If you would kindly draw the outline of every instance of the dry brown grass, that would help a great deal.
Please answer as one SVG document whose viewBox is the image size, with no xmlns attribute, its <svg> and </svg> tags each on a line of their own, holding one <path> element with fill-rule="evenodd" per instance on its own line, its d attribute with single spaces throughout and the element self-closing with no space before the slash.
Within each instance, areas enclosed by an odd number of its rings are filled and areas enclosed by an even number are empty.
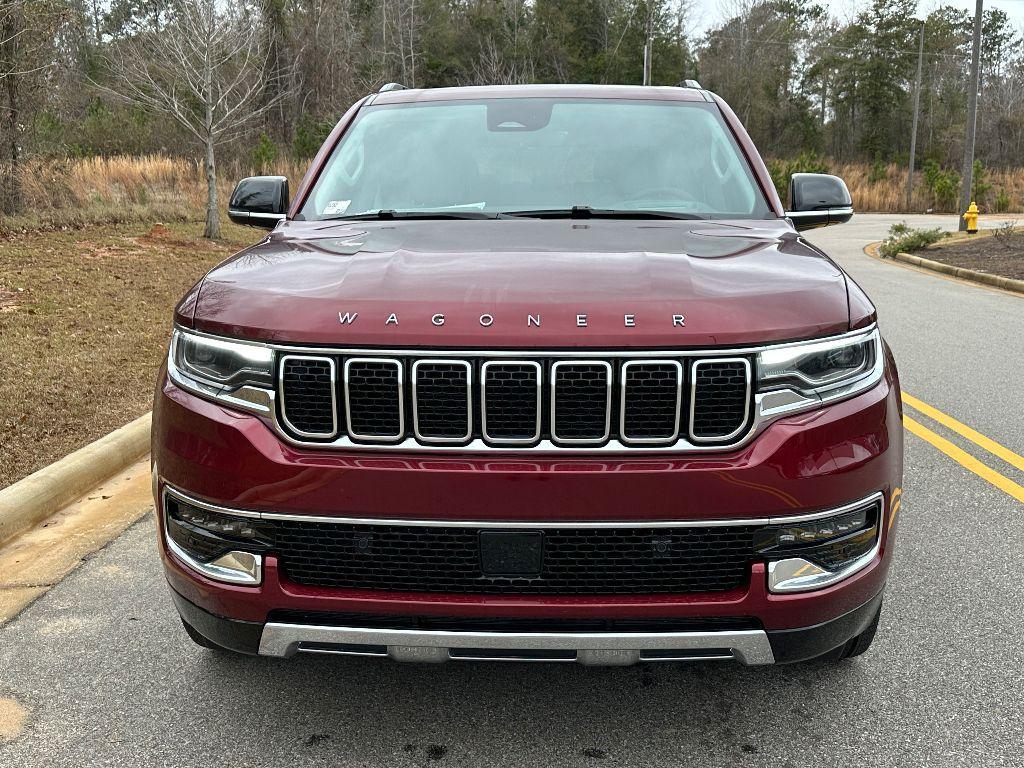
<svg viewBox="0 0 1024 768">
<path fill-rule="evenodd" d="M 936 206 L 931 193 L 926 186 L 920 170 L 915 175 L 913 200 L 909 210 L 906 205 L 906 167 L 890 164 L 885 167 L 884 178 L 872 180 L 872 165 L 865 163 L 830 163 L 830 172 L 844 178 L 851 192 L 855 210 L 869 212 L 923 212 Z M 1009 196 L 1010 204 L 1004 212 L 1012 213 L 1024 211 L 1024 169 L 994 169 L 987 172 L 985 181 L 993 187 L 979 203 L 984 213 L 995 213 L 995 201 L 998 190 L 1002 190 Z"/>
<path fill-rule="evenodd" d="M 201 223 L 154 225 L 137 223 L 11 236 L 0 247 L 0 489 L 139 416 L 151 407 L 156 371 L 165 352 L 175 303 L 211 266 L 261 236 L 261 231 L 225 223 L 223 240 L 214 242 L 201 238 Z"/>
<path fill-rule="evenodd" d="M 0 234 L 41 229 L 77 228 L 91 224 L 142 221 L 196 221 L 203 216 L 206 192 L 201 164 L 197 161 L 158 155 L 99 157 L 59 160 L 32 160 L 21 171 L 26 213 L 13 218 L 0 218 Z M 883 178 L 873 179 L 872 166 L 867 163 L 827 163 L 830 171 L 845 178 L 853 196 L 855 208 L 862 211 L 905 212 L 906 168 L 894 165 L 886 166 Z M 294 190 L 306 171 L 307 162 L 284 158 L 271 168 L 258 171 L 236 164 L 222 164 L 218 188 L 222 212 L 235 181 L 244 176 L 259 172 L 280 174 L 288 177 Z M 987 180 L 993 188 L 980 203 L 984 212 L 995 212 L 996 193 L 1002 189 L 1010 198 L 1010 213 L 1024 211 L 1024 169 L 989 170 Z M 915 182 L 914 201 L 909 210 L 921 212 L 934 207 L 934 201 L 919 172 Z"/>
<path fill-rule="evenodd" d="M 23 213 L 15 217 L 0 217 L 0 234 L 41 229 L 77 228 L 91 224 L 142 221 L 195 221 L 203 216 L 206 198 L 206 187 L 201 162 L 159 155 L 30 160 L 22 167 L 20 176 L 24 204 Z M 219 208 L 224 210 L 233 185 L 240 178 L 254 171 L 229 163 L 220 170 L 218 186 Z M 287 160 L 266 172 L 288 176 L 294 190 L 305 171 L 305 164 Z"/>
</svg>

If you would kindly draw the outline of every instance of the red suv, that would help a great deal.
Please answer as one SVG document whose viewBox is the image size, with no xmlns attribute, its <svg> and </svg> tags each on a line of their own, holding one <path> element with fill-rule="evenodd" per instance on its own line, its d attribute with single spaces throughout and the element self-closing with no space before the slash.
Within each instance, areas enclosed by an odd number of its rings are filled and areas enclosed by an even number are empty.
<svg viewBox="0 0 1024 768">
<path fill-rule="evenodd" d="M 202 646 L 275 656 L 306 652 L 389 657 L 396 660 L 509 659 L 616 665 L 647 661 L 733 658 L 749 665 L 856 656 L 869 647 L 878 624 L 902 477 L 901 409 L 896 369 L 867 296 L 831 259 L 800 237 L 801 229 L 847 221 L 853 212 L 844 182 L 832 176 L 795 174 L 787 210 L 743 127 L 722 99 L 698 87 L 526 86 L 416 90 L 388 86 L 353 106 L 331 133 L 292 200 L 283 177 L 242 180 L 229 202 L 231 219 L 270 229 L 266 238 L 210 271 L 180 302 L 154 406 L 153 477 L 161 552 L 175 603 L 190 636 Z"/>
</svg>

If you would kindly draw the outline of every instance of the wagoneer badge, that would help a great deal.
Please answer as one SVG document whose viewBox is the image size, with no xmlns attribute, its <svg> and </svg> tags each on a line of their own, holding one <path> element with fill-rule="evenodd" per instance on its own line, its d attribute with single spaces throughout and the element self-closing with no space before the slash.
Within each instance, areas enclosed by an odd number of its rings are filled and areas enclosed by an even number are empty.
<svg viewBox="0 0 1024 768">
<path fill-rule="evenodd" d="M 359 318 L 359 312 L 342 312 L 338 311 L 339 322 L 344 325 L 354 324 Z M 525 322 L 527 327 L 542 327 L 542 315 L 538 314 L 526 314 Z M 478 323 L 483 327 L 492 327 L 495 322 L 495 316 L 489 313 L 485 313 L 478 316 Z M 637 327 L 636 313 L 626 313 L 622 315 L 624 327 Z M 671 327 L 685 327 L 685 318 L 683 314 L 671 314 Z M 436 313 L 431 316 L 430 321 L 433 325 L 440 327 L 445 325 L 446 317 L 444 313 Z M 583 328 L 588 326 L 588 314 L 580 313 L 575 316 L 575 326 Z M 397 313 L 392 312 L 388 314 L 384 320 L 385 325 L 399 325 L 399 318 Z"/>
</svg>

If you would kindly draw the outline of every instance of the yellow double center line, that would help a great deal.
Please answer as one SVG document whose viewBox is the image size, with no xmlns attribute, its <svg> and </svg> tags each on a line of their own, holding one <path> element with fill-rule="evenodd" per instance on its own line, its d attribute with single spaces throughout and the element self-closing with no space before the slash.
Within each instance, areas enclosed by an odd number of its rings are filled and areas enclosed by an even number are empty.
<svg viewBox="0 0 1024 768">
<path fill-rule="evenodd" d="M 926 441 L 970 471 L 982 478 L 1020 502 L 1024 503 L 1024 487 L 989 466 L 972 455 L 904 413 L 904 425 L 907 430 Z M 904 404 L 925 415 L 991 454 L 1018 469 L 1024 472 L 1024 457 L 1012 451 L 968 426 L 903 391 L 902 398 Z"/>
</svg>

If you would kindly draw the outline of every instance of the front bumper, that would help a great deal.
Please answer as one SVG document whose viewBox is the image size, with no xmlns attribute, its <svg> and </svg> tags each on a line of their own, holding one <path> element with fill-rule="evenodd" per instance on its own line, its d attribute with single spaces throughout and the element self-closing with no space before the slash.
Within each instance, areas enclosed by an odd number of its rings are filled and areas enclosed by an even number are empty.
<svg viewBox="0 0 1024 768">
<path fill-rule="evenodd" d="M 882 592 L 849 613 L 815 626 L 794 630 L 733 629 L 729 630 L 662 632 L 520 632 L 428 630 L 280 622 L 255 623 L 228 619 L 210 614 L 172 591 L 180 615 L 216 645 L 242 653 L 286 658 L 301 653 L 386 657 L 396 661 L 437 663 L 452 660 L 573 662 L 591 666 L 624 666 L 642 662 L 732 659 L 747 665 L 799 662 L 819 657 L 865 631 L 881 608 Z"/>
<path fill-rule="evenodd" d="M 891 368 L 879 386 L 849 400 L 774 422 L 750 444 L 737 451 L 695 456 L 520 457 L 511 452 L 485 456 L 376 455 L 295 448 L 284 443 L 257 417 L 237 413 L 182 391 L 162 377 L 154 410 L 153 453 L 158 499 L 165 483 L 216 505 L 269 513 L 336 518 L 548 522 L 553 521 L 630 522 L 771 518 L 829 509 L 881 492 L 885 510 L 879 547 L 866 567 L 840 582 L 812 592 L 774 594 L 767 589 L 767 563 L 754 562 L 745 585 L 727 592 L 667 595 L 507 595 L 419 593 L 303 586 L 289 580 L 273 552 L 263 559 L 259 586 L 230 585 L 199 575 L 168 550 L 161 523 L 160 547 L 169 581 L 186 621 L 219 644 L 252 653 L 259 651 L 265 634 L 275 654 L 289 653 L 303 643 L 320 643 L 270 617 L 274 611 L 538 620 L 654 619 L 753 619 L 761 635 L 696 639 L 690 631 L 653 639 L 646 650 L 747 657 L 787 661 L 821 654 L 789 651 L 804 631 L 835 640 L 833 648 L 850 638 L 858 621 L 846 620 L 880 597 L 893 551 L 894 503 L 902 478 L 902 437 L 898 390 Z M 401 656 L 401 648 L 433 648 L 438 657 L 448 648 L 482 649 L 479 645 L 447 644 L 447 636 L 410 643 L 410 637 L 376 633 L 369 644 L 385 655 Z M 221 642 L 201 625 L 226 621 L 248 629 L 246 643 Z M 334 625 L 329 636 L 349 645 L 367 627 Z M 568 650 L 644 652 L 633 644 L 622 647 L 578 647 Z M 183 604 L 200 612 L 193 622 Z M 344 637 L 338 628 L 356 631 Z"/>
</svg>

